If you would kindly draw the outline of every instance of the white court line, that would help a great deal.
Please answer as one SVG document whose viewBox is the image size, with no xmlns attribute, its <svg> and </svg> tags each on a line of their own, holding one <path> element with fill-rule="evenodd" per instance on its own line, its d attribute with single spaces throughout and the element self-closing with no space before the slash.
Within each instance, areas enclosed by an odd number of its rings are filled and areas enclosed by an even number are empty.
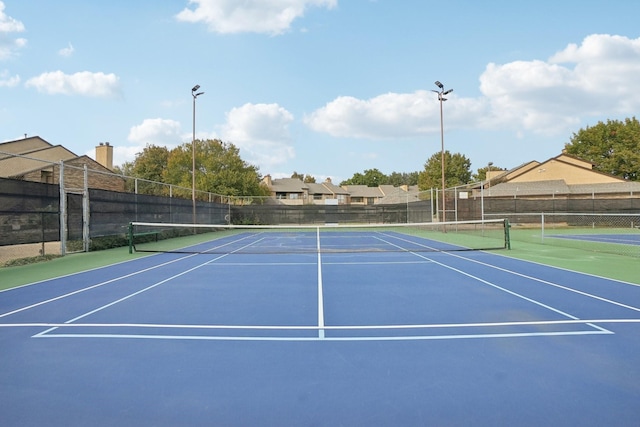
<svg viewBox="0 0 640 427">
<path fill-rule="evenodd" d="M 85 313 L 72 319 L 65 322 L 65 323 L 72 323 L 83 318 L 96 313 L 133 297 L 156 287 L 169 281 L 200 268 L 208 263 L 209 261 L 182 272 L 178 274 L 156 283 L 152 285 L 107 304 Z M 52 327 L 33 336 L 33 337 L 37 337 L 42 336 L 58 328 L 59 327 Z"/>
<path fill-rule="evenodd" d="M 431 263 L 431 260 L 396 261 L 328 261 L 324 260 L 323 265 L 392 265 L 427 264 Z M 217 262 L 211 265 L 220 266 L 286 266 L 311 265 L 317 265 L 317 261 L 311 262 L 239 262 Z"/>
<path fill-rule="evenodd" d="M 103 310 L 119 303 L 156 287 L 183 275 L 193 271 L 219 259 L 223 258 L 231 254 L 241 250 L 262 240 L 264 238 L 261 238 L 242 247 L 228 253 L 220 255 L 213 260 L 209 260 L 206 262 L 184 271 L 140 290 L 107 304 L 69 320 L 64 323 L 72 323 L 85 317 Z M 35 337 L 42 336 L 57 328 L 53 327 L 33 336 Z M 179 259 L 189 258 L 187 256 Z M 196 253 L 190 256 L 198 255 Z"/>
<path fill-rule="evenodd" d="M 447 254 L 449 255 L 475 263 L 493 268 L 505 272 L 531 280 L 535 281 L 584 296 L 634 311 L 640 312 L 640 308 L 602 297 L 586 292 L 582 291 L 542 279 L 534 277 L 493 265 L 476 260 L 460 256 L 456 254 Z M 612 279 L 602 278 L 602 279 L 615 281 Z M 572 270 L 564 270 L 568 272 Z"/>
<path fill-rule="evenodd" d="M 501 271 L 531 280 L 585 296 L 591 298 L 617 306 L 635 311 L 640 312 L 640 308 L 622 303 L 596 295 L 582 291 L 552 282 L 500 267 L 456 254 L 449 252 L 443 252 L 447 255 L 495 269 Z M 578 273 L 571 270 L 561 269 L 565 271 L 569 271 L 576 274 L 585 274 L 583 273 Z M 388 235 L 388 237 L 396 238 L 400 240 L 406 240 L 395 236 Z M 602 277 L 600 279 L 615 281 L 615 280 Z M 553 269 L 558 267 L 549 267 Z M 415 243 L 408 240 L 408 242 Z M 630 284 L 636 286 L 638 285 L 632 284 Z"/>
<path fill-rule="evenodd" d="M 78 294 L 124 279 L 143 273 L 157 269 L 173 263 L 181 261 L 199 255 L 197 254 L 190 254 L 185 256 L 140 270 L 126 275 L 121 276 L 84 288 L 36 303 L 8 312 L 0 314 L 0 318 L 25 311 L 33 308 L 53 302 Z M 246 239 L 246 236 L 232 242 L 226 243 L 215 248 L 216 249 Z M 75 275 L 81 274 L 86 272 L 75 273 Z M 38 283 L 43 283 L 47 281 L 43 281 Z"/>
<path fill-rule="evenodd" d="M 49 303 L 69 297 L 77 294 L 103 286 L 124 279 L 143 273 L 180 261 L 187 258 L 195 256 L 196 255 L 189 255 L 184 257 L 157 265 L 125 275 L 121 276 L 84 288 L 61 295 L 53 298 L 36 303 L 8 312 L 0 314 L 0 318 L 4 317 L 24 311 Z"/>
<path fill-rule="evenodd" d="M 351 336 L 327 337 L 323 335 L 304 337 L 244 336 L 179 335 L 133 334 L 60 334 L 35 335 L 34 338 L 89 338 L 179 340 L 224 341 L 375 341 L 481 339 L 557 336 L 572 336 L 614 334 L 604 329 L 591 330 L 585 331 L 523 332 L 468 334 L 431 335 L 409 335 Z M 93 327 L 105 328 L 110 327 L 167 329 L 222 330 L 270 330 L 274 331 L 327 330 L 395 330 L 461 328 L 522 326 L 555 325 L 585 324 L 598 323 L 640 323 L 640 319 L 595 319 L 581 320 L 566 320 L 474 323 L 454 324 L 394 325 L 323 326 L 271 326 L 257 325 L 253 326 L 245 325 L 184 325 L 150 324 L 65 324 L 52 325 L 66 328 Z M 32 323 L 28 324 L 0 325 L 4 327 L 40 327 L 51 324 Z"/>
<path fill-rule="evenodd" d="M 558 332 L 520 333 L 496 334 L 472 334 L 460 335 L 390 336 L 336 337 L 269 337 L 247 336 L 215 336 L 171 335 L 138 335 L 124 334 L 120 335 L 114 334 L 52 334 L 33 337 L 35 338 L 87 338 L 136 339 L 181 340 L 216 341 L 407 341 L 430 340 L 476 339 L 516 338 L 527 337 L 556 336 L 569 336 L 592 335 L 609 334 L 613 332 L 603 331 L 591 330 L 590 331 Z"/>
<path fill-rule="evenodd" d="M 600 318 L 598 319 L 574 319 L 552 320 L 522 321 L 487 322 L 453 323 L 426 324 L 346 325 L 325 325 L 321 326 L 313 325 L 240 325 L 214 324 L 165 324 L 143 323 L 61 323 L 39 322 L 11 323 L 0 323 L 0 328 L 35 327 L 64 328 L 129 328 L 152 329 L 228 330 L 268 330 L 279 331 L 322 330 L 339 331 L 352 330 L 356 331 L 365 330 L 387 330 L 420 329 L 488 328 L 495 327 L 530 326 L 575 325 L 588 325 L 592 323 L 614 324 L 625 323 L 640 323 L 640 318 Z"/>
<path fill-rule="evenodd" d="M 418 257 L 431 260 L 434 263 L 480 282 L 511 295 L 529 302 L 569 318 L 578 320 L 579 318 L 556 308 L 518 293 L 510 290 L 491 282 L 456 268 L 429 258 L 419 253 L 411 252 L 413 254 Z M 596 325 L 590 324 L 589 326 L 605 331 L 606 330 Z M 400 247 L 391 242 L 382 239 L 380 239 L 393 246 Z M 455 256 L 460 259 L 469 260 L 467 257 Z M 397 238 L 401 241 L 406 239 Z M 481 264 L 488 265 L 488 264 L 481 263 Z M 393 235 L 388 237 L 394 237 Z"/>
<path fill-rule="evenodd" d="M 325 324 L 324 317 L 323 289 L 322 272 L 322 261 L 320 239 L 320 232 L 318 227 L 316 236 L 317 242 L 317 260 L 318 268 L 317 266 L 318 292 L 318 339 L 325 339 L 325 333 L 324 328 Z"/>
</svg>

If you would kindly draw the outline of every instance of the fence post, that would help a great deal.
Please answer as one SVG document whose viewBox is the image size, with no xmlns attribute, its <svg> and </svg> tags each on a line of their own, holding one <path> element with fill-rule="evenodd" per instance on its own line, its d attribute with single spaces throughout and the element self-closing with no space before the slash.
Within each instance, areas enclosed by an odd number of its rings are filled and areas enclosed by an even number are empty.
<svg viewBox="0 0 640 427">
<path fill-rule="evenodd" d="M 89 190 L 88 183 L 88 169 L 87 164 L 84 164 L 84 174 L 83 197 L 82 209 L 83 223 L 83 228 L 82 232 L 83 240 L 83 252 L 89 252 L 90 246 L 90 223 L 89 225 L 90 217 Z"/>
<path fill-rule="evenodd" d="M 60 194 L 59 207 L 59 216 L 60 238 L 60 252 L 62 256 L 66 255 L 66 242 L 67 238 L 66 231 L 66 218 L 67 214 L 66 203 L 66 196 L 64 178 L 64 162 L 60 159 L 59 166 L 59 190 Z"/>
</svg>

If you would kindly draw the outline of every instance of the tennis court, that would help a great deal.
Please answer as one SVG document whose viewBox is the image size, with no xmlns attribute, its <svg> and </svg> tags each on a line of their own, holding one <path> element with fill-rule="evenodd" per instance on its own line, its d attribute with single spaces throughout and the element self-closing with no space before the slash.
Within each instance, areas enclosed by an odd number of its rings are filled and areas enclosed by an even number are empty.
<svg viewBox="0 0 640 427">
<path fill-rule="evenodd" d="M 492 228 L 456 224 L 464 233 L 419 227 L 375 227 L 241 228 L 210 233 L 194 233 L 167 240 L 157 225 L 141 224 L 135 251 L 158 251 L 145 257 L 132 256 L 129 261 L 0 292 L 0 339 L 3 357 L 0 373 L 2 425 L 113 425 L 302 426 L 549 425 L 636 425 L 640 415 L 640 286 L 510 258 L 507 249 L 509 231 L 497 220 Z"/>
<path fill-rule="evenodd" d="M 548 237 L 571 239 L 592 242 L 608 243 L 624 245 L 640 245 L 640 231 L 633 234 L 583 234 L 561 235 L 552 235 Z"/>
</svg>

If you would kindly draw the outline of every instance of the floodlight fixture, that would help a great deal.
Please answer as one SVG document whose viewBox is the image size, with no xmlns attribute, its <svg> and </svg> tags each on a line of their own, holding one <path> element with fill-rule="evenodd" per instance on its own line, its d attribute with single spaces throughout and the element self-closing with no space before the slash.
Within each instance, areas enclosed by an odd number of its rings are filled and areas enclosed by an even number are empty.
<svg viewBox="0 0 640 427">
<path fill-rule="evenodd" d="M 439 81 L 435 81 L 435 85 L 439 87 L 441 89 L 445 88 L 444 87 L 443 84 Z"/>
<path fill-rule="evenodd" d="M 200 85 L 196 85 L 192 88 L 192 92 L 196 92 L 200 87 Z"/>
</svg>

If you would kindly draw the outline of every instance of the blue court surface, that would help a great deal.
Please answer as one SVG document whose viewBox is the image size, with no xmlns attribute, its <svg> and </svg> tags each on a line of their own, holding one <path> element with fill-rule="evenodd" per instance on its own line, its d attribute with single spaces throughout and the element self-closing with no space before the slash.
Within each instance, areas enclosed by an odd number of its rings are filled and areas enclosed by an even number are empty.
<svg viewBox="0 0 640 427">
<path fill-rule="evenodd" d="M 390 246 L 366 251 L 285 251 L 269 254 L 243 250 L 288 238 L 255 234 L 218 239 L 207 253 L 161 253 L 102 268 L 0 292 L 0 392 L 0 425 L 7 426 L 490 426 L 502 425 L 637 426 L 640 419 L 640 286 L 508 258 L 508 251 L 422 251 L 413 246 L 402 252 L 403 239 L 387 234 L 373 238 Z M 351 245 L 354 234 L 316 243 L 326 248 L 340 238 Z"/>
<path fill-rule="evenodd" d="M 640 245 L 640 233 L 635 234 L 577 234 L 555 235 L 547 236 L 550 237 L 577 240 L 591 242 L 610 243 L 628 245 Z"/>
</svg>

